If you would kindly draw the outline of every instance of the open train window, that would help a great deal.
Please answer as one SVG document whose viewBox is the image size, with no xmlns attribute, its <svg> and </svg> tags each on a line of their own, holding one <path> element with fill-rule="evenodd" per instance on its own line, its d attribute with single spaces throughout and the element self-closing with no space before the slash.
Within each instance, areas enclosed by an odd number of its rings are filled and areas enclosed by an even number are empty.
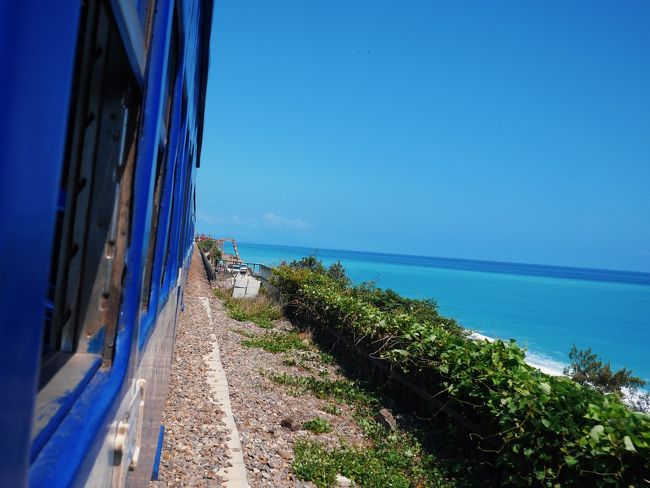
<svg viewBox="0 0 650 488">
<path fill-rule="evenodd" d="M 167 65 L 166 82 L 164 96 L 164 108 L 157 159 L 155 183 L 153 197 L 153 206 L 146 259 L 146 264 L 143 285 L 141 305 L 141 310 L 148 310 L 152 298 L 153 266 L 156 249 L 156 238 L 160 221 L 160 208 L 166 171 L 169 164 L 169 139 L 171 131 L 173 101 L 175 88 L 175 82 L 178 65 L 178 35 L 175 18 L 174 18 L 169 60 Z"/>
<path fill-rule="evenodd" d="M 46 432 L 51 432 L 96 370 L 101 367 L 109 367 L 113 359 L 117 325 L 122 297 L 122 286 L 126 271 L 125 257 L 130 238 L 132 185 L 141 94 L 130 66 L 122 41 L 107 4 L 99 0 L 85 2 L 82 13 L 65 159 L 60 182 L 60 192 L 51 267 L 40 376 L 32 443 L 32 458 L 36 455 L 47 438 Z"/>
</svg>

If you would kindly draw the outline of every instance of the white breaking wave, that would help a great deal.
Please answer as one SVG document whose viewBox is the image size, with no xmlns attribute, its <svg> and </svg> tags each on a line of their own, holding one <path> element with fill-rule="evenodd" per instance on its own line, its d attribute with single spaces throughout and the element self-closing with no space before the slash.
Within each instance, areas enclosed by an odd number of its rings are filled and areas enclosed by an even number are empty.
<svg viewBox="0 0 650 488">
<path fill-rule="evenodd" d="M 530 365 L 537 368 L 547 374 L 554 376 L 564 376 L 563 370 L 568 365 L 538 353 L 527 351 L 526 354 L 526 362 Z"/>
</svg>

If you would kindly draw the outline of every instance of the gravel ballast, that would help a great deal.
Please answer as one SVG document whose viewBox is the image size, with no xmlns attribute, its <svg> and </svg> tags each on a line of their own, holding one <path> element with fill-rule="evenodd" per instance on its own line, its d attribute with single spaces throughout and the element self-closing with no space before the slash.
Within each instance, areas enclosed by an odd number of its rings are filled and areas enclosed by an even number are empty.
<svg viewBox="0 0 650 488">
<path fill-rule="evenodd" d="M 228 466 L 229 458 L 226 440 L 229 433 L 222 422 L 223 412 L 215 400 L 213 389 L 208 381 L 210 372 L 206 359 L 214 350 L 209 336 L 215 334 L 200 298 L 213 296 L 198 255 L 195 250 L 184 295 L 185 310 L 180 314 L 177 324 L 177 333 L 167 401 L 163 413 L 163 422 L 165 433 L 158 481 L 152 482 L 150 486 L 157 487 L 197 486 L 218 487 L 224 486 L 218 472 Z"/>
<path fill-rule="evenodd" d="M 275 383 L 268 378 L 269 373 L 287 373 L 293 375 L 316 376 L 334 380 L 343 378 L 335 365 L 323 363 L 318 352 L 313 349 L 274 353 L 242 344 L 250 335 L 261 336 L 269 332 L 251 322 L 240 322 L 230 318 L 221 301 L 216 298 L 208 282 L 197 249 L 194 254 L 185 296 L 185 309 L 180 316 L 170 382 L 169 396 L 163 415 L 163 422 L 166 429 L 159 478 L 152 486 L 192 486 L 227 487 L 242 486 L 228 481 L 228 470 L 238 463 L 235 458 L 242 455 L 248 484 L 253 487 L 314 487 L 312 483 L 298 480 L 290 467 L 294 458 L 294 444 L 299 439 L 315 440 L 329 447 L 339 446 L 342 440 L 352 445 L 363 446 L 367 441 L 352 417 L 353 408 L 340 404 L 337 416 L 326 412 L 329 402 L 306 393 L 295 397 L 289 388 Z M 228 382 L 232 414 L 237 431 L 228 429 L 223 407 L 215 398 L 214 376 L 215 340 L 219 351 L 218 356 Z M 326 419 L 331 426 L 331 432 L 317 434 L 303 429 L 303 423 L 316 417 Z M 284 319 L 274 324 L 274 332 L 293 331 L 293 327 Z M 238 432 L 242 453 L 232 451 L 232 435 Z"/>
</svg>

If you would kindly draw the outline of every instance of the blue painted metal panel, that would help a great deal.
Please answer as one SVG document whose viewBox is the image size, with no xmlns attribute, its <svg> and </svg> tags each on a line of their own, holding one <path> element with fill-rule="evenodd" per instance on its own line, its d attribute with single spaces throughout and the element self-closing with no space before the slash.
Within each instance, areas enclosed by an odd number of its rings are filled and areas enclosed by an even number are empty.
<svg viewBox="0 0 650 488">
<path fill-rule="evenodd" d="M 143 229 L 149 229 L 150 215 L 148 204 L 152 198 L 160 114 L 164 74 L 166 69 L 171 17 L 171 4 L 160 1 L 154 23 L 154 37 L 147 78 L 147 89 L 143 111 L 144 125 L 139 142 L 135 173 L 131 244 L 127 257 L 127 275 L 115 349 L 115 355 L 111 369 L 97 374 L 79 398 L 56 432 L 50 439 L 30 469 L 29 481 L 32 486 L 62 487 L 84 482 L 94 461 L 94 455 L 101 446 L 107 433 L 108 425 L 107 419 L 112 418 L 125 386 L 125 381 L 130 375 L 134 366 L 129 359 L 135 356 L 134 328 L 138 318 L 140 303 L 140 291 L 146 246 L 148 237 Z"/>
<path fill-rule="evenodd" d="M 75 384 L 61 395 L 56 398 L 49 399 L 54 404 L 55 412 L 32 441 L 30 452 L 30 461 L 34 460 L 48 440 L 58 427 L 61 421 L 65 416 L 98 369 L 101 363 L 101 359 L 98 355 L 84 354 L 78 354 L 70 359 L 70 362 L 76 362 L 84 368 L 78 372 L 79 378 L 74 378 Z M 41 409 L 37 409 L 35 419 L 37 428 L 39 424 L 39 413 Z M 66 370 L 62 369 L 60 374 L 65 374 Z"/>
<path fill-rule="evenodd" d="M 160 428 L 158 441 L 154 463 L 151 479 L 153 481 L 158 481 L 160 461 L 162 453 L 164 437 L 164 432 L 165 430 L 164 425 L 161 425 Z"/>
<path fill-rule="evenodd" d="M 28 482 L 34 486 L 84 485 L 128 384 L 135 373 L 138 341 L 139 321 L 142 278 L 148 240 L 162 237 L 149 235 L 154 174 L 160 133 L 159 125 L 168 55 L 174 0 L 158 0 L 146 74 L 139 73 L 145 93 L 133 191 L 132 230 L 126 261 L 128 271 L 111 369 L 93 370 L 60 400 L 68 402 L 57 416 L 57 425 L 40 436 L 33 448 L 36 457 L 29 467 L 31 429 L 38 378 L 48 276 L 59 191 L 73 78 L 81 1 L 60 2 L 26 0 L 0 3 L 0 65 L 5 76 L 0 77 L 0 205 L 4 223 L 0 228 L 0 258 L 10 286 L 3 285 L 0 301 L 4 316 L 0 329 L 0 344 L 11 344 L 0 357 L 0 391 L 4 392 L 0 408 L 0 486 L 23 486 Z M 173 132 L 169 143 L 174 155 L 169 164 L 177 167 L 175 185 L 169 170 L 165 233 L 171 233 L 164 287 L 159 291 L 160 303 L 154 304 L 150 328 L 156 327 L 156 313 L 175 284 L 179 265 L 189 266 L 194 226 L 192 204 L 184 205 L 184 199 L 192 198 L 194 171 L 186 178 L 191 147 L 199 150 L 203 108 L 193 106 L 204 101 L 207 75 L 207 53 L 212 12 L 212 0 L 177 0 L 182 48 L 178 87 L 187 89 L 186 114 L 175 103 Z M 111 0 L 123 37 L 136 14 L 144 32 L 147 0 L 137 0 L 133 9 L 124 9 L 122 0 Z M 132 42 L 125 38 L 125 47 L 133 66 L 142 66 Z M 166 249 L 154 262 L 155 279 L 159 283 Z M 172 213 L 171 199 L 177 201 Z M 107 480 L 91 480 L 102 485 Z"/>
<path fill-rule="evenodd" d="M 26 0 L 19 2 L 0 2 L 0 114 L 0 210 L 3 220 L 0 230 L 0 255 L 3 283 L 0 293 L 0 309 L 3 315 L 0 331 L 0 342 L 4 350 L 0 357 L 0 390 L 3 398 L 0 407 L 0 486 L 21 486 L 25 484 L 40 353 L 40 348 L 51 246 L 57 205 L 59 181 L 65 145 L 70 92 L 76 49 L 80 1 L 52 2 L 45 0 Z"/>
</svg>

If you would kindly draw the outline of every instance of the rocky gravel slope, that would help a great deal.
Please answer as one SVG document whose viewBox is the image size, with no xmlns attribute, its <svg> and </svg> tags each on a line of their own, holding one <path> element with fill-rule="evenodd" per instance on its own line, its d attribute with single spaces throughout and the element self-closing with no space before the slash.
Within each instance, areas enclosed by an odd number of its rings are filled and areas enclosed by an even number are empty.
<svg viewBox="0 0 650 488">
<path fill-rule="evenodd" d="M 197 252 L 194 257 L 185 296 L 185 310 L 180 316 L 168 398 L 163 417 L 166 432 L 158 481 L 151 483 L 152 487 L 201 486 L 216 487 L 229 486 L 219 475 L 220 470 L 228 467 L 230 454 L 226 445 L 226 437 L 231 434 L 222 422 L 223 414 L 206 379 L 211 375 L 206 360 L 212 350 L 214 339 L 218 342 L 220 356 L 230 389 L 230 401 L 240 439 L 249 485 L 253 487 L 311 487 L 315 485 L 297 479 L 291 468 L 295 442 L 300 439 L 316 440 L 327 446 L 336 447 L 343 441 L 351 445 L 361 446 L 368 442 L 352 418 L 353 409 L 343 404 L 338 405 L 336 415 L 327 413 L 329 402 L 307 394 L 296 395 L 288 388 L 270 380 L 268 375 L 286 372 L 292 375 L 317 377 L 332 380 L 342 379 L 337 366 L 324 359 L 318 351 L 312 348 L 275 353 L 241 344 L 252 336 L 262 336 L 269 331 L 249 322 L 240 322 L 230 318 L 221 301 L 216 298 L 206 278 Z M 317 434 L 303 429 L 303 423 L 316 417 L 327 419 L 332 432 Z M 280 333 L 293 330 L 286 320 L 275 321 L 273 330 Z M 209 297 L 212 327 L 204 310 L 205 297 Z M 309 343 L 309 337 L 303 335 L 305 345 Z"/>
</svg>

